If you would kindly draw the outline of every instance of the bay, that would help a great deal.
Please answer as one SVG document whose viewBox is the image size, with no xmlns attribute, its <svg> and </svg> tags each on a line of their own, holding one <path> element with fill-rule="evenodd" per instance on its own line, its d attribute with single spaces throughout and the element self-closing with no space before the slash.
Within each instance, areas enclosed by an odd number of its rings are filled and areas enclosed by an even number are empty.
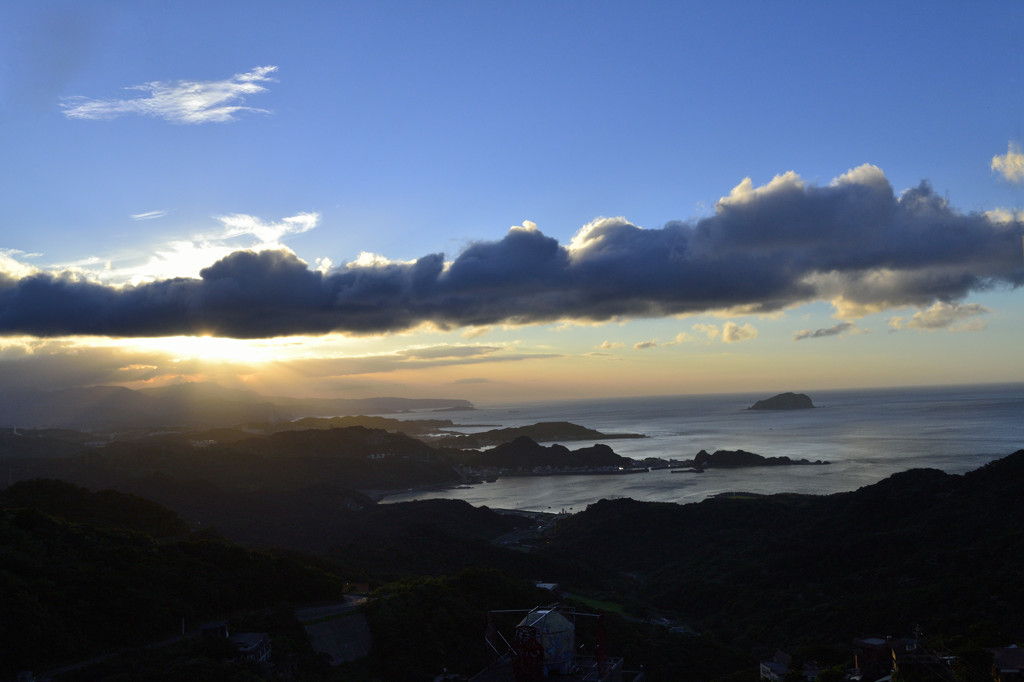
<svg viewBox="0 0 1024 682">
<path fill-rule="evenodd" d="M 701 474 L 672 473 L 666 469 L 626 475 L 517 476 L 446 490 L 404 492 L 385 497 L 383 503 L 435 498 L 461 499 L 477 506 L 534 511 L 575 512 L 600 499 L 626 497 L 646 501 L 691 503 L 725 492 L 828 494 L 853 490 L 911 468 L 933 468 L 958 475 L 1024 447 L 1024 383 L 977 386 L 870 389 L 808 392 L 817 409 L 788 411 L 752 411 L 745 408 L 768 395 L 762 393 L 671 396 L 487 405 L 454 418 L 460 431 L 471 432 L 551 421 L 568 421 L 607 433 L 640 433 L 647 438 L 564 442 L 572 450 L 602 441 L 622 455 L 634 458 L 691 459 L 699 450 L 742 449 L 762 455 L 830 461 L 829 465 L 707 470 Z"/>
</svg>

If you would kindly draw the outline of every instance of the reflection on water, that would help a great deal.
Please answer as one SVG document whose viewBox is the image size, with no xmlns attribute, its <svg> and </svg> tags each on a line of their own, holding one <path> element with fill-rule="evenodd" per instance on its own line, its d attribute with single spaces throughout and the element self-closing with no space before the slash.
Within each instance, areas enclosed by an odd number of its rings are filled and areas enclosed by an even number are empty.
<svg viewBox="0 0 1024 682">
<path fill-rule="evenodd" d="M 478 506 L 545 511 L 577 511 L 602 498 L 628 497 L 644 501 L 695 502 L 722 492 L 745 491 L 769 494 L 784 492 L 823 494 L 853 490 L 909 468 L 929 467 L 960 474 L 1024 447 L 1024 384 L 998 386 L 817 392 L 810 394 L 819 409 L 781 412 L 751 411 L 744 409 L 765 395 L 683 396 L 499 406 L 488 407 L 456 418 L 462 431 L 477 431 L 500 426 L 521 426 L 543 421 L 569 421 L 608 433 L 643 433 L 648 438 L 606 441 L 617 453 L 637 459 L 650 456 L 690 460 L 700 449 L 743 449 L 767 456 L 830 460 L 829 466 L 797 466 L 708 471 L 702 474 L 673 474 L 666 470 L 626 475 L 509 477 L 456 490 L 402 493 L 384 499 L 389 502 L 434 498 L 457 498 Z M 593 445 L 588 440 L 566 444 L 572 449 Z"/>
</svg>

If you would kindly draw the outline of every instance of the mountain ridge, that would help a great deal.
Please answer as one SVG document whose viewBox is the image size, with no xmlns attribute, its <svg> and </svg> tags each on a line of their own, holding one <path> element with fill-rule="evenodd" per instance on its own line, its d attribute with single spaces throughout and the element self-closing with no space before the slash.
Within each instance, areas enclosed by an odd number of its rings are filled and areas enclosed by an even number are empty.
<svg viewBox="0 0 1024 682">
<path fill-rule="evenodd" d="M 96 432 L 124 429 L 221 427 L 250 422 L 273 422 L 312 416 L 332 416 L 439 411 L 473 410 L 473 403 L 462 399 L 382 397 L 362 398 L 299 398 L 263 395 L 247 390 L 229 389 L 212 382 L 183 382 L 178 384 L 137 390 L 114 386 L 99 386 L 47 391 L 29 388 L 9 387 L 0 390 L 0 426 L 31 428 L 66 428 Z"/>
</svg>

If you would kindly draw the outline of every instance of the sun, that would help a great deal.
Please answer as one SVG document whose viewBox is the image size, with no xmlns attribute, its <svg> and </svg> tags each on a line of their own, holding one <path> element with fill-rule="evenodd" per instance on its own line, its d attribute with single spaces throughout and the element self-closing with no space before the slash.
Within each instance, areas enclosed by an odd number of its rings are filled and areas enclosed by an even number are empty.
<svg viewBox="0 0 1024 682">
<path fill-rule="evenodd" d="M 173 361 L 179 362 L 188 360 L 221 364 L 236 364 L 253 365 L 271 362 L 279 358 L 281 341 L 235 339 L 203 335 L 201 336 L 181 336 L 141 339 L 134 339 L 131 344 L 134 348 L 163 354 Z"/>
</svg>

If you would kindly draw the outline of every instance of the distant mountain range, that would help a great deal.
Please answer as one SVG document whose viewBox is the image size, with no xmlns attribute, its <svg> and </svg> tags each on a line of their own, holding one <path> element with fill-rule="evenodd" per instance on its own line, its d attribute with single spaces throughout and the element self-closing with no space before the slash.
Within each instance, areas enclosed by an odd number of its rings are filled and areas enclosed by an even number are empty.
<svg viewBox="0 0 1024 682">
<path fill-rule="evenodd" d="M 0 388 L 0 426 L 27 428 L 67 428 L 94 432 L 127 429 L 148 429 L 161 427 L 198 428 L 234 425 L 246 422 L 292 420 L 300 417 L 399 413 L 404 412 L 473 410 L 470 401 L 455 399 L 418 399 L 391 397 L 359 399 L 325 399 L 264 396 L 251 391 L 228 389 L 214 383 L 191 382 L 137 391 L 121 387 L 104 386 L 45 391 L 26 388 Z"/>
</svg>

